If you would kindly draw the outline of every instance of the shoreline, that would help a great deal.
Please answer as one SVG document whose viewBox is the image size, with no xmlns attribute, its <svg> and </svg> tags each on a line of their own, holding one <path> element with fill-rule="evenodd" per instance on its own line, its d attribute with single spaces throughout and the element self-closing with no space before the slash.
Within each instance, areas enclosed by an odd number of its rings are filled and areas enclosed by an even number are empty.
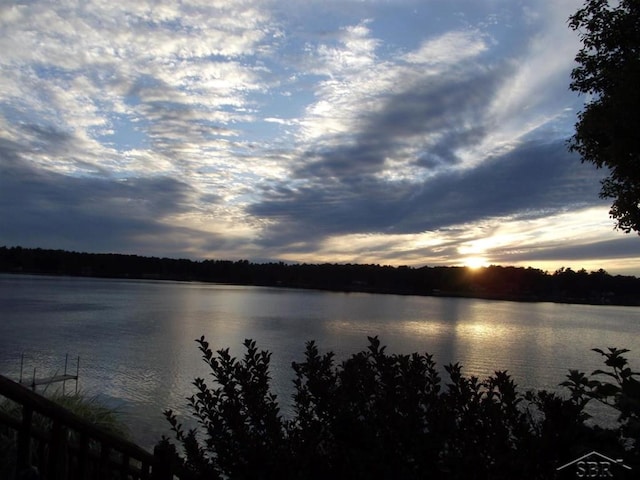
<svg viewBox="0 0 640 480">
<path fill-rule="evenodd" d="M 178 277 L 169 275 L 163 276 L 153 274 L 143 275 L 97 275 L 62 273 L 39 271 L 0 271 L 2 274 L 19 276 L 23 275 L 74 278 L 84 278 L 114 280 L 129 280 L 161 282 L 196 283 L 222 285 L 309 290 L 338 293 L 360 293 L 380 295 L 417 296 L 425 297 L 460 298 L 521 303 L 548 303 L 578 305 L 601 306 L 640 307 L 640 298 L 628 301 L 612 301 L 606 298 L 597 299 L 585 297 L 528 295 L 524 294 L 508 295 L 486 292 L 469 292 L 434 289 L 430 292 L 414 291 L 407 289 L 372 288 L 360 285 L 335 287 L 306 284 L 282 283 L 250 283 L 225 281 Z"/>
</svg>

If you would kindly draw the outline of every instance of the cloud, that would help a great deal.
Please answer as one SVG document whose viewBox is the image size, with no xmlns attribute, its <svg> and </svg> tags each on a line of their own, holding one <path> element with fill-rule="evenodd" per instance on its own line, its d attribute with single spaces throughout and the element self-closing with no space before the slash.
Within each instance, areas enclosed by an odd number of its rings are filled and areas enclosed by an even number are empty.
<svg viewBox="0 0 640 480">
<path fill-rule="evenodd" d="M 452 264 L 468 249 L 497 242 L 485 250 L 495 258 L 518 259 L 529 251 L 534 259 L 563 246 L 553 238 L 569 238 L 572 245 L 582 245 L 577 236 L 554 237 L 538 219 L 561 223 L 562 214 L 604 207 L 597 195 L 600 172 L 581 165 L 564 148 L 580 101 L 566 89 L 577 40 L 566 26 L 566 18 L 580 3 L 537 0 L 524 6 L 507 0 L 489 2 L 351 1 L 141 1 L 127 4 L 103 0 L 80 3 L 63 1 L 6 4 L 0 7 L 0 153 L 2 214 L 12 222 L 0 238 L 6 243 L 83 249 L 171 253 L 201 257 L 324 260 Z M 612 238 L 610 229 L 592 223 L 579 214 L 582 234 L 593 246 Z M 527 247 L 516 250 L 506 239 Z"/>
<path fill-rule="evenodd" d="M 606 260 L 615 259 L 630 259 L 635 260 L 637 256 L 638 242 L 637 238 L 627 236 L 621 238 L 591 241 L 581 244 L 573 244 L 569 246 L 565 244 L 560 244 L 556 245 L 552 248 L 539 248 L 530 250 L 525 253 L 508 255 L 512 262 L 522 263 L 525 262 L 537 262 L 541 261 L 566 262 L 573 265 L 578 265 L 585 259 L 596 259 L 601 262 Z"/>
<path fill-rule="evenodd" d="M 368 22 L 346 30 L 334 48 L 321 48 L 315 72 L 330 78 L 319 83 L 316 102 L 307 108 L 300 137 L 307 148 L 291 162 L 291 174 L 284 182 L 270 182 L 247 211 L 253 215 L 270 220 L 262 238 L 266 245 L 295 245 L 298 249 L 316 248 L 322 239 L 337 235 L 397 233 L 408 234 L 472 223 L 484 218 L 547 215 L 573 206 L 597 203 L 597 173 L 580 168 L 577 159 L 566 152 L 563 136 L 546 129 L 550 96 L 534 88 L 527 104 L 535 106 L 525 123 L 514 130 L 512 119 L 518 117 L 514 102 L 522 104 L 522 99 L 506 101 L 505 92 L 511 92 L 522 76 L 522 64 L 505 57 L 497 61 L 485 56 L 490 52 L 491 40 L 476 29 L 459 30 L 427 39 L 397 60 L 377 60 L 378 41 L 371 38 Z M 517 52 L 543 62 L 539 40 L 519 46 Z M 539 81 L 566 73 L 566 65 L 553 61 Z M 365 61 L 359 65 L 334 60 L 351 58 L 351 48 L 357 48 Z M 540 38 L 554 36 L 542 28 Z"/>
<path fill-rule="evenodd" d="M 4 8 L 7 17 L 13 20 L 3 22 L 0 48 L 7 53 L 0 60 L 3 70 L 13 73 L 5 80 L 0 110 L 17 122 L 62 128 L 85 140 L 82 150 L 76 149 L 77 154 L 91 156 L 92 151 L 107 153 L 111 159 L 127 151 L 117 142 L 111 142 L 112 149 L 106 152 L 100 139 L 105 134 L 115 138 L 122 134 L 113 118 L 126 119 L 155 148 L 182 161 L 182 166 L 198 164 L 197 157 L 211 151 L 226 150 L 228 145 L 218 143 L 218 138 L 234 135 L 230 123 L 247 119 L 248 93 L 263 88 L 256 72 L 264 68 L 255 64 L 255 55 L 267 53 L 270 46 L 263 41 L 272 34 L 267 11 L 244 1 L 237 1 L 212 4 L 205 2 L 139 2 L 129 5 L 98 1 L 79 7 L 73 2 L 60 1 L 50 5 L 36 2 Z"/>
<path fill-rule="evenodd" d="M 514 56 L 508 58 L 513 73 L 496 94 L 487 114 L 493 119 L 493 124 L 500 127 L 488 139 L 488 145 L 507 143 L 524 137 L 544 125 L 553 123 L 555 128 L 562 128 L 554 135 L 567 136 L 572 134 L 572 125 L 566 118 L 567 111 L 574 110 L 579 106 L 577 96 L 568 92 L 568 81 L 573 64 L 572 60 L 579 47 L 578 39 L 567 27 L 565 19 L 578 7 L 568 2 L 538 2 L 525 11 L 529 19 L 528 35 L 523 36 L 526 40 Z"/>
<path fill-rule="evenodd" d="M 20 146 L 4 141 L 0 147 L 0 216 L 3 220 L 3 242 L 15 245 L 50 247 L 83 250 L 90 244 L 95 251 L 108 251 L 149 253 L 154 250 L 164 248 L 163 242 L 168 241 L 179 229 L 167 222 L 173 217 L 187 211 L 193 193 L 189 186 L 175 179 L 164 177 L 117 180 L 94 177 L 73 177 L 41 169 L 29 164 L 20 158 Z M 149 242 L 154 235 L 157 239 Z"/>
<path fill-rule="evenodd" d="M 478 32 L 462 31 L 453 31 L 436 38 L 425 40 L 417 50 L 407 53 L 403 58 L 406 62 L 419 64 L 423 69 L 432 66 L 436 67 L 443 65 L 456 64 L 467 59 L 475 57 L 489 49 L 486 43 L 482 38 L 482 34 Z"/>
<path fill-rule="evenodd" d="M 490 217 L 523 216 L 540 217 L 578 205 L 602 204 L 597 198 L 599 173 L 594 170 L 585 169 L 576 157 L 568 153 L 562 141 L 549 144 L 539 143 L 526 144 L 506 154 L 492 158 L 473 169 L 452 170 L 422 182 L 388 182 L 370 177 L 355 177 L 347 181 L 341 179 L 329 180 L 294 189 L 283 186 L 264 195 L 264 200 L 251 206 L 251 213 L 276 220 L 276 224 L 264 238 L 269 243 L 306 241 L 311 237 L 317 239 L 325 236 L 356 233 L 415 233 L 469 223 Z"/>
</svg>

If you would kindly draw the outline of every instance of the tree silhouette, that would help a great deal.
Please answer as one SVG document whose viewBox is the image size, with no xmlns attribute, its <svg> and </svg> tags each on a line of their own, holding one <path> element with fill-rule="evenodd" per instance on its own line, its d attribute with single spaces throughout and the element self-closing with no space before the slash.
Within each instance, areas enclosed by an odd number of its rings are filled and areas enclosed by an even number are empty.
<svg viewBox="0 0 640 480">
<path fill-rule="evenodd" d="M 636 0 L 621 0 L 612 6 L 607 0 L 587 0 L 583 7 L 569 18 L 569 26 L 579 34 L 583 46 L 574 59 L 579 65 L 572 71 L 570 88 L 574 91 L 593 97 L 578 116 L 576 131 L 569 144 L 571 150 L 579 153 L 584 161 L 591 162 L 599 168 L 607 167 L 610 173 L 602 182 L 600 197 L 614 199 L 609 213 L 616 221 L 616 227 L 627 233 L 633 230 L 640 234 L 640 126 L 640 24 L 640 3 Z"/>
</svg>

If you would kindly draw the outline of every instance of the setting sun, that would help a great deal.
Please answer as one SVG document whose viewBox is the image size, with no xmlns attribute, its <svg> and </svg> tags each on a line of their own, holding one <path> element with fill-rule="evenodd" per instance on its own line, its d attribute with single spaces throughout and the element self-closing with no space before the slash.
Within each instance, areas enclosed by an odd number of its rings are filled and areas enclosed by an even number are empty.
<svg viewBox="0 0 640 480">
<path fill-rule="evenodd" d="M 484 267 L 488 266 L 489 264 L 486 258 L 482 257 L 469 257 L 465 259 L 464 260 L 464 265 L 467 267 L 475 270 Z"/>
</svg>

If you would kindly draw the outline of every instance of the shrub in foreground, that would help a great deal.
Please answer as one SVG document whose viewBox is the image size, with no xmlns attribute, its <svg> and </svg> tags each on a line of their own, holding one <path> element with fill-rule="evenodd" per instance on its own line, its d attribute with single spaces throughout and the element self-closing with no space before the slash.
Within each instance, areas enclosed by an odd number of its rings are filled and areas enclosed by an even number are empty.
<svg viewBox="0 0 640 480">
<path fill-rule="evenodd" d="M 244 341 L 246 352 L 241 359 L 232 358 L 228 349 L 212 351 L 203 336 L 197 342 L 214 381 L 213 385 L 198 377 L 194 382 L 196 393 L 187 401 L 199 427 L 186 431 L 171 409 L 165 412 L 183 452 L 178 459 L 193 478 L 270 479 L 358 478 L 547 479 L 556 477 L 556 467 L 594 449 L 618 457 L 628 449 L 637 449 L 638 401 L 636 373 L 627 368 L 623 350 L 600 351 L 611 370 L 593 372 L 611 378 L 613 382 L 594 381 L 579 371 L 571 371 L 563 384 L 570 392 L 567 398 L 545 391 L 520 393 L 507 371 L 498 371 L 485 379 L 464 376 L 460 364 L 445 365 L 448 381 L 443 380 L 431 355 L 414 353 L 410 355 L 388 354 L 377 337 L 370 337 L 368 348 L 337 364 L 332 352 L 321 354 L 314 342 L 307 342 L 304 362 L 291 364 L 295 374 L 292 418 L 281 415 L 276 396 L 270 392 L 269 352 L 259 351 L 254 341 Z M 585 405 L 594 398 L 620 410 L 620 430 L 606 430 L 586 425 Z"/>
</svg>

